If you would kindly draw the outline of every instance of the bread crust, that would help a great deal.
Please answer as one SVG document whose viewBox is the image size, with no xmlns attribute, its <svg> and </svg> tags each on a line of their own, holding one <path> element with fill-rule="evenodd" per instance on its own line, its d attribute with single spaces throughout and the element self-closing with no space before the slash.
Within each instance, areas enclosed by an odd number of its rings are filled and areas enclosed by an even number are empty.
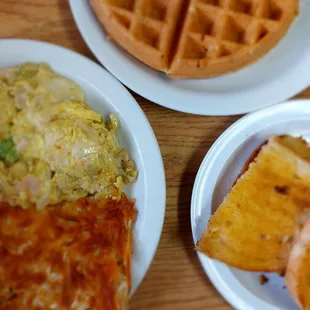
<svg viewBox="0 0 310 310">
<path fill-rule="evenodd" d="M 308 220 L 303 229 L 300 235 L 299 239 L 295 244 L 290 255 L 287 267 L 286 276 L 285 274 L 287 288 L 292 296 L 299 306 L 303 309 L 310 309 L 310 298 L 308 297 L 310 292 L 310 286 L 305 287 L 304 283 L 308 280 L 304 279 L 310 275 L 309 269 L 310 269 L 309 261 L 310 263 L 310 220 Z"/>
</svg>

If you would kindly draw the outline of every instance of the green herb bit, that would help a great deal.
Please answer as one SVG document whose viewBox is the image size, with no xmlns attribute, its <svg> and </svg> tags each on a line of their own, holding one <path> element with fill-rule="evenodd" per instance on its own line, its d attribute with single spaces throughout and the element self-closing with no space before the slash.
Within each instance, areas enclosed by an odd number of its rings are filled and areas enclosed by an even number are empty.
<svg viewBox="0 0 310 310">
<path fill-rule="evenodd" d="M 13 139 L 10 137 L 5 139 L 0 142 L 0 160 L 6 163 L 7 164 L 11 164 L 15 163 L 18 159 L 18 153 L 15 147 L 15 145 Z"/>
</svg>

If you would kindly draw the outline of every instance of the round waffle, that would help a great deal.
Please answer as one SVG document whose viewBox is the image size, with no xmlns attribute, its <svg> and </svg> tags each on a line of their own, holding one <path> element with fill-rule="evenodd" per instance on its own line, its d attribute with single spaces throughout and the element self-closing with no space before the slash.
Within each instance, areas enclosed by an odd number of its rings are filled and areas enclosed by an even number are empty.
<svg viewBox="0 0 310 310">
<path fill-rule="evenodd" d="M 98 18 L 105 28 L 110 38 L 116 42 L 131 54 L 144 63 L 157 70 L 166 72 L 167 75 L 176 78 L 199 78 L 219 75 L 239 69 L 259 59 L 275 46 L 280 39 L 284 36 L 298 12 L 298 0 L 142 0 L 90 0 L 92 7 Z"/>
</svg>

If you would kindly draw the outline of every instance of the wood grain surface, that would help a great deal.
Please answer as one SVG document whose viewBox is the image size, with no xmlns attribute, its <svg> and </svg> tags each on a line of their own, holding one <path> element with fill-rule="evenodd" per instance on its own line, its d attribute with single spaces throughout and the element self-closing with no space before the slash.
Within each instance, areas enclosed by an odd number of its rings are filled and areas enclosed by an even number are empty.
<svg viewBox="0 0 310 310">
<path fill-rule="evenodd" d="M 223 299 L 211 284 L 203 271 L 195 253 L 192 239 L 190 223 L 190 203 L 192 188 L 197 171 L 203 158 L 210 147 L 224 130 L 240 117 L 235 116 L 231 117 L 217 117 L 195 116 L 178 112 L 163 108 L 133 93 L 149 120 L 157 137 L 164 160 L 167 184 L 167 203 L 166 216 L 161 240 L 154 260 L 146 277 L 131 301 L 131 309 L 141 310 L 152 309 L 176 309 L 185 310 L 201 309 L 224 310 L 232 309 Z M 82 39 L 71 15 L 69 5 L 66 0 L 0 0 L 0 38 L 25 38 L 46 41 L 60 45 L 76 51 L 94 60 L 95 58 Z M 310 88 L 298 96 L 310 98 Z"/>
</svg>

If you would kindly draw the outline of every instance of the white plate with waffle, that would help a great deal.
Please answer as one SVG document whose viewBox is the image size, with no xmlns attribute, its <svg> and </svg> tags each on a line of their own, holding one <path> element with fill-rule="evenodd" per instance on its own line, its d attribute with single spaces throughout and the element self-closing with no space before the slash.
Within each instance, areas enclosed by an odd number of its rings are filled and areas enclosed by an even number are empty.
<svg viewBox="0 0 310 310">
<path fill-rule="evenodd" d="M 106 32 L 97 19 L 91 8 L 88 0 L 70 0 L 71 8 L 77 24 L 87 44 L 101 63 L 126 86 L 150 100 L 163 106 L 176 110 L 195 114 L 210 115 L 230 115 L 250 112 L 285 100 L 295 95 L 310 85 L 310 77 L 308 73 L 310 69 L 310 18 L 310 0 L 300 0 L 299 14 L 294 21 L 288 32 L 278 44 L 262 58 L 255 63 L 238 71 L 213 78 L 201 79 L 188 79 L 178 80 L 170 78 L 164 73 L 156 71 L 135 58 L 109 39 Z M 126 1 L 114 1 L 113 4 L 118 3 L 124 16 L 130 20 L 134 14 L 131 10 L 129 5 L 132 0 Z M 213 0 L 198 0 L 206 4 L 212 9 L 217 10 L 221 2 Z M 150 23 L 165 28 L 164 21 L 154 21 L 151 17 Z M 277 25 L 277 17 L 267 23 L 271 25 Z M 167 3 L 164 1 L 153 1 L 153 3 Z M 250 1 L 236 0 L 245 4 Z M 241 27 L 240 32 L 247 31 Z M 248 16 L 251 20 L 254 16 Z M 231 47 L 235 44 L 227 44 Z M 274 0 L 273 3 L 281 2 Z M 228 14 L 236 14 L 232 12 Z"/>
<path fill-rule="evenodd" d="M 193 238 L 196 245 L 201 237 L 213 213 L 221 203 L 252 153 L 256 149 L 271 136 L 287 134 L 296 137 L 302 136 L 309 144 L 310 140 L 310 100 L 296 100 L 264 109 L 246 116 L 242 118 L 225 131 L 216 141 L 205 157 L 198 171 L 193 190 L 191 205 L 191 222 Z M 248 272 L 230 267 L 218 261 L 209 258 L 202 253 L 198 253 L 201 264 L 214 285 L 228 302 L 236 309 L 241 310 L 298 310 L 299 308 L 287 290 L 284 278 L 274 273 L 266 273 L 267 281 L 264 285 L 260 282 L 261 272 Z"/>
<path fill-rule="evenodd" d="M 106 118 L 110 113 L 116 113 L 120 120 L 119 138 L 121 146 L 128 150 L 138 170 L 138 177 L 136 182 L 124 189 L 130 199 L 136 199 L 136 207 L 138 214 L 133 232 L 132 275 L 132 287 L 131 294 L 135 291 L 146 273 L 155 253 L 160 238 L 165 212 L 165 178 L 163 164 L 159 147 L 152 129 L 144 113 L 131 95 L 114 77 L 101 67 L 88 59 L 72 51 L 48 43 L 26 40 L 0 40 L 0 69 L 12 67 L 27 62 L 37 63 L 42 62 L 49 64 L 54 71 L 74 81 L 83 89 L 87 102 L 92 109 Z"/>
</svg>

